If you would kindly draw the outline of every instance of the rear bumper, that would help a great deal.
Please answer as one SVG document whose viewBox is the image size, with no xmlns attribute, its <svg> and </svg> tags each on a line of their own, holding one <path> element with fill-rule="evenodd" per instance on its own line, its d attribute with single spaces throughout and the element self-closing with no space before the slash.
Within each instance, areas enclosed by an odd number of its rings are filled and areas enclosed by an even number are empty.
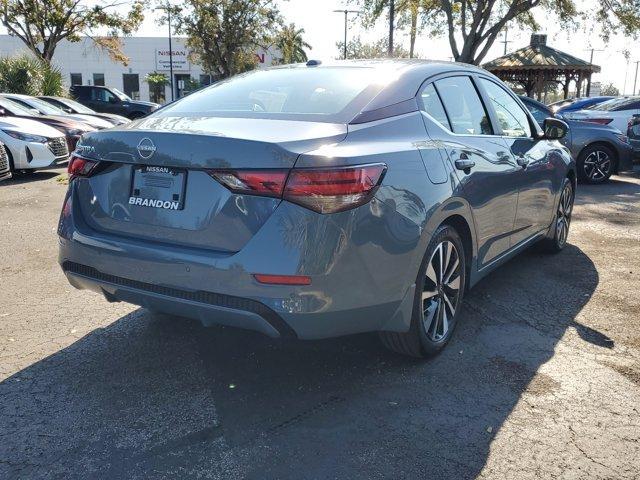
<svg viewBox="0 0 640 480">
<path fill-rule="evenodd" d="M 70 284 L 79 289 L 87 289 L 103 294 L 108 301 L 122 301 L 174 315 L 197 319 L 205 325 L 216 324 L 231 326 L 257 331 L 271 337 L 296 337 L 297 335 L 275 312 L 259 302 L 232 296 L 203 291 L 188 291 L 167 287 L 163 287 L 102 273 L 96 269 L 67 261 L 62 263 L 63 270 Z"/>
<path fill-rule="evenodd" d="M 59 262 L 73 287 L 97 291 L 111 301 L 124 301 L 159 311 L 199 320 L 205 325 L 220 324 L 255 330 L 273 337 L 296 337 L 302 339 L 316 339 L 372 331 L 407 331 L 410 325 L 414 295 L 414 280 L 417 273 L 416 245 L 420 238 L 420 229 L 415 226 L 403 249 L 398 246 L 398 235 L 407 235 L 407 224 L 400 233 L 389 231 L 407 220 L 394 211 L 377 212 L 376 222 L 386 222 L 384 231 L 372 232 L 371 205 L 334 215 L 319 215 L 283 201 L 267 222 L 240 252 L 233 254 L 170 245 L 117 236 L 91 229 L 73 207 L 73 182 L 57 229 L 60 237 Z M 264 285 L 253 279 L 253 273 L 311 276 L 313 284 L 304 286 Z M 310 225 L 305 235 L 294 236 L 284 227 L 299 228 Z M 376 208 L 386 211 L 380 203 Z"/>
</svg>

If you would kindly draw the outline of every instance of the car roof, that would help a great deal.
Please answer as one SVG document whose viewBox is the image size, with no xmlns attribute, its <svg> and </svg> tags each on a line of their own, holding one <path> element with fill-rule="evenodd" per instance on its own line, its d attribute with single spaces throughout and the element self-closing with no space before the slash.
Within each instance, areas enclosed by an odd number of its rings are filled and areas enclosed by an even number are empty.
<svg viewBox="0 0 640 480">
<path fill-rule="evenodd" d="M 302 63 L 271 67 L 266 70 L 312 68 L 322 69 L 327 68 L 370 68 L 391 76 L 394 80 L 383 88 L 362 111 L 362 113 L 368 112 L 406 101 L 414 98 L 423 82 L 430 77 L 445 73 L 472 73 L 497 78 L 486 70 L 470 64 L 436 60 L 414 59 L 360 59 L 356 60 L 339 60 L 321 61 L 311 60 L 306 63 Z"/>
</svg>

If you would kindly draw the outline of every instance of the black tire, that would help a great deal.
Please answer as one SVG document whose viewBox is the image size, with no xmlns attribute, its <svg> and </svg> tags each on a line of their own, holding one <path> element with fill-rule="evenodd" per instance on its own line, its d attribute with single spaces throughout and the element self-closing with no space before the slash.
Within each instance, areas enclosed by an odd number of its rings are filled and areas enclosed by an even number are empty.
<svg viewBox="0 0 640 480">
<path fill-rule="evenodd" d="M 382 343 L 388 348 L 400 354 L 421 358 L 433 356 L 442 350 L 449 341 L 456 326 L 466 285 L 466 258 L 461 238 L 452 226 L 442 225 L 436 231 L 428 246 L 418 273 L 411 326 L 408 332 L 380 332 Z M 444 265 L 443 272 L 439 272 L 438 265 Z"/>
<path fill-rule="evenodd" d="M 8 161 L 10 172 L 13 174 L 15 174 L 15 167 L 12 155 L 7 146 L 5 149 L 8 157 Z"/>
<path fill-rule="evenodd" d="M 546 238 L 539 243 L 543 251 L 550 253 L 557 253 L 563 250 L 566 245 L 570 226 L 575 194 L 573 184 L 569 178 L 565 178 L 559 198 L 553 225 L 553 236 Z"/>
<path fill-rule="evenodd" d="M 588 146 L 581 151 L 578 157 L 577 164 L 578 179 L 582 182 L 593 184 L 600 184 L 606 182 L 615 171 L 616 154 L 609 146 L 602 144 L 594 144 Z"/>
</svg>

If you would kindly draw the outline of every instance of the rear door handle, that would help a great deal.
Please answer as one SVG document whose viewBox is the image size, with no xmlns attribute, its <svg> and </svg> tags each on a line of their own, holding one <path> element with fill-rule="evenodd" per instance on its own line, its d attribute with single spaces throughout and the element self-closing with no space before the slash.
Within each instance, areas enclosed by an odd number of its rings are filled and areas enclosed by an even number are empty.
<svg viewBox="0 0 640 480">
<path fill-rule="evenodd" d="M 455 165 L 458 170 L 462 170 L 466 173 L 468 173 L 470 169 L 474 167 L 476 163 L 472 160 L 468 159 L 465 154 L 464 158 L 462 155 L 460 159 L 459 159 L 455 161 Z"/>
</svg>

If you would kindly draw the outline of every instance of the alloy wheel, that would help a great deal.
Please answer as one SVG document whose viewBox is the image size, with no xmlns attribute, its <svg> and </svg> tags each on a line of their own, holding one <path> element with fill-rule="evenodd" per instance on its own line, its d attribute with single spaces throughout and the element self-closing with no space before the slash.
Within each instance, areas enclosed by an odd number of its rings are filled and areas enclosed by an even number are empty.
<svg viewBox="0 0 640 480">
<path fill-rule="evenodd" d="M 570 184 L 567 184 L 562 191 L 558 207 L 556 225 L 556 237 L 559 245 L 562 246 L 566 243 L 569 231 L 569 229 L 573 204 L 573 199 L 572 188 Z"/>
<path fill-rule="evenodd" d="M 609 154 L 600 150 L 595 150 L 586 157 L 583 163 L 583 168 L 585 176 L 591 180 L 597 182 L 606 179 L 610 174 L 612 163 Z"/>
<path fill-rule="evenodd" d="M 455 246 L 451 241 L 446 240 L 437 245 L 431 257 L 427 266 L 422 296 L 422 319 L 427 337 L 434 342 L 438 342 L 445 338 L 451 327 L 459 303 L 461 282 L 462 266 L 459 253 Z"/>
</svg>

